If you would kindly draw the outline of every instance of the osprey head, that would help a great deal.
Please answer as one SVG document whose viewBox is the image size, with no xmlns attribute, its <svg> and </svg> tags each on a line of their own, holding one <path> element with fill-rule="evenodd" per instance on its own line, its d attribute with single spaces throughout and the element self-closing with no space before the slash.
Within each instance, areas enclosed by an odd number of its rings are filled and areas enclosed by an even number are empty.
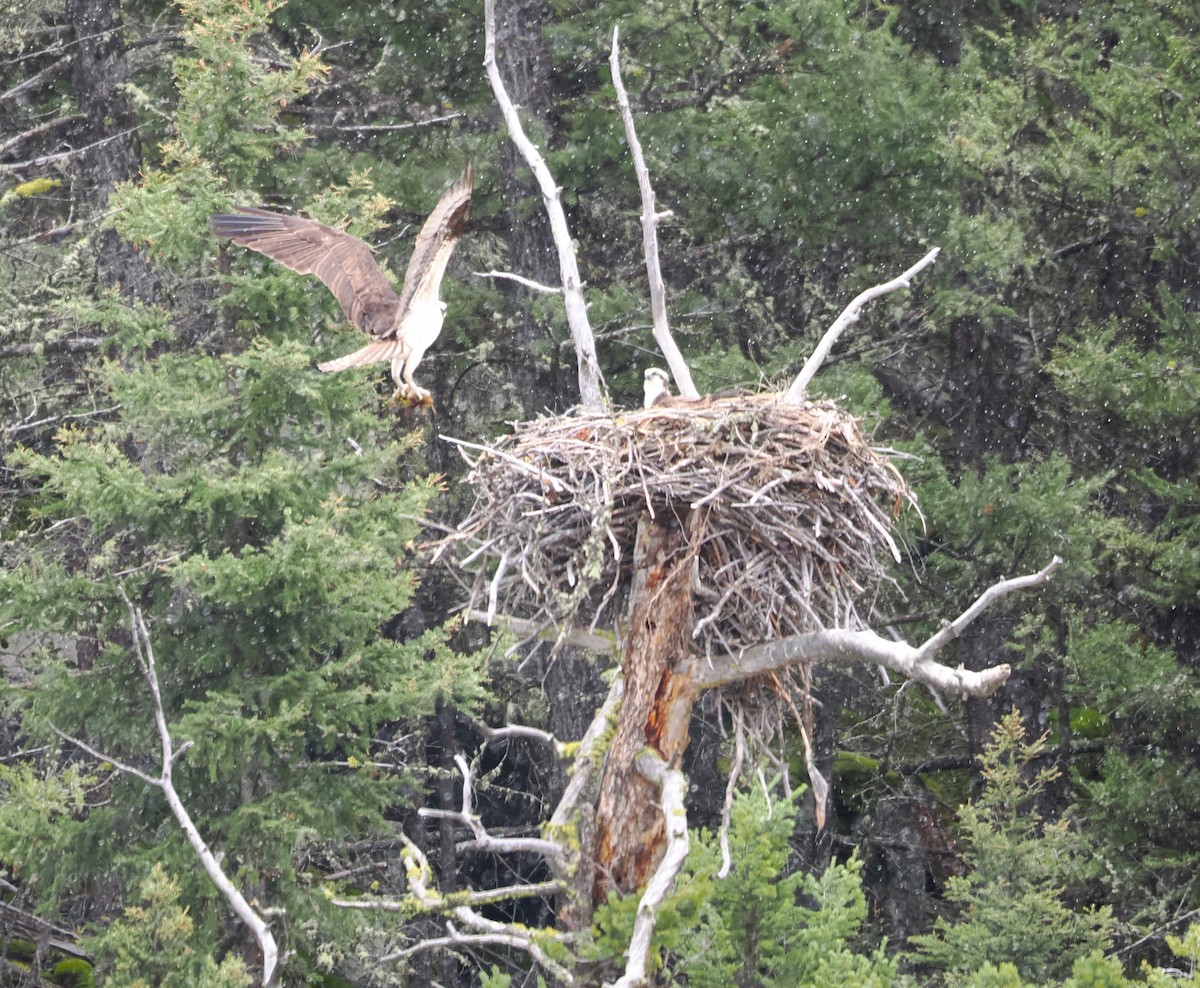
<svg viewBox="0 0 1200 988">
<path fill-rule="evenodd" d="M 643 407 L 647 409 L 652 408 L 661 398 L 670 394 L 669 379 L 666 371 L 660 368 L 649 368 L 644 373 L 644 400 Z"/>
</svg>

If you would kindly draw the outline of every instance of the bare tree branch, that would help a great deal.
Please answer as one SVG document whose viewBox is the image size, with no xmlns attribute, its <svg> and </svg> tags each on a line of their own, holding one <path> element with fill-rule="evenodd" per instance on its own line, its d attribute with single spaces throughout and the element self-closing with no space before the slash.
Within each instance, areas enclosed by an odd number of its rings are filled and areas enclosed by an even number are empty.
<svg viewBox="0 0 1200 988">
<path fill-rule="evenodd" d="M 0 95 L 0 103 L 13 99 L 39 86 L 57 72 L 69 62 L 69 58 L 63 57 L 46 65 L 34 75 L 24 80 Z"/>
<path fill-rule="evenodd" d="M 687 778 L 678 768 L 671 768 L 656 752 L 650 751 L 640 755 L 635 764 L 641 773 L 661 788 L 661 806 L 666 826 L 666 851 L 654 874 L 646 885 L 638 905 L 633 932 L 627 954 L 628 959 L 624 975 L 614 983 L 613 988 L 636 988 L 645 982 L 648 957 L 659 908 L 683 866 L 690 848 L 686 810 L 684 801 L 687 790 Z"/>
<path fill-rule="evenodd" d="M 425 119 L 397 124 L 366 124 L 317 126 L 311 129 L 326 131 L 361 132 L 389 132 L 410 130 L 434 125 L 454 120 L 466 116 L 463 112 L 457 111 Z"/>
<path fill-rule="evenodd" d="M 598 631 L 589 631 L 583 628 L 572 627 L 563 632 L 559 629 L 545 627 L 544 623 L 510 616 L 505 614 L 496 614 L 494 624 L 499 630 L 525 636 L 533 636 L 545 641 L 554 642 L 561 640 L 565 643 L 576 647 L 588 649 L 599 654 L 613 654 L 619 649 L 615 634 Z M 490 625 L 487 612 L 470 608 L 463 615 L 469 620 Z"/>
<path fill-rule="evenodd" d="M 521 898 L 550 897 L 562 892 L 562 883 L 555 881 L 547 881 L 542 883 L 506 886 L 492 889 L 453 893 L 452 900 L 455 904 L 472 906 L 487 905 Z M 329 901 L 337 907 L 353 910 L 404 913 L 411 912 L 413 902 L 403 899 L 350 899 L 334 898 Z M 422 901 L 421 906 L 429 908 L 434 904 L 429 901 Z"/>
<path fill-rule="evenodd" d="M 947 690 L 973 696 L 989 696 L 1005 683 L 1012 670 L 1005 663 L 979 672 L 946 667 L 933 658 L 997 599 L 1012 592 L 1044 584 L 1063 560 L 1056 555 L 1048 565 L 1036 573 L 1001 581 L 986 590 L 969 608 L 920 646 L 885 638 L 871 630 L 856 631 L 829 629 L 773 640 L 726 655 L 712 655 L 702 660 L 693 658 L 692 686 L 697 692 L 800 663 L 875 663 L 939 690 Z M 496 619 L 500 627 L 521 634 L 540 634 L 555 639 L 559 632 L 541 628 L 536 622 L 500 615 Z M 614 650 L 615 642 L 581 629 L 567 630 L 567 640 L 601 652 Z M 465 613 L 469 619 L 483 622 L 486 614 L 472 610 Z"/>
<path fill-rule="evenodd" d="M 1005 683 L 1011 671 L 1006 663 L 979 671 L 951 668 L 935 661 L 935 656 L 998 598 L 1014 591 L 1044 584 L 1063 560 L 1056 555 L 1049 564 L 1037 573 L 1002 581 L 989 588 L 960 616 L 919 646 L 884 638 L 871 630 L 856 631 L 831 629 L 786 637 L 708 660 L 691 659 L 694 688 L 701 690 L 759 675 L 796 663 L 875 663 L 936 689 L 954 691 L 966 696 L 989 696 Z"/>
<path fill-rule="evenodd" d="M 898 277 L 888 282 L 874 286 L 860 293 L 846 308 L 826 332 L 816 348 L 783 398 L 785 403 L 798 404 L 802 402 L 808 385 L 845 329 L 859 318 L 863 307 L 874 298 L 909 286 L 912 278 L 934 262 L 940 252 L 940 248 L 934 248 L 918 262 Z"/>
<path fill-rule="evenodd" d="M 46 155 L 20 162 L 12 162 L 0 164 L 0 173 L 6 171 L 15 171 L 44 166 L 53 162 L 70 158 L 84 153 L 92 149 L 122 138 L 141 129 L 146 125 L 142 124 L 105 137 L 81 147 L 53 154 Z"/>
<path fill-rule="evenodd" d="M 76 123 L 87 118 L 82 114 L 71 114 L 50 120 L 12 137 L 0 144 L 0 155 L 7 154 L 10 150 L 27 141 L 43 135 L 54 128 Z"/>
<path fill-rule="evenodd" d="M 596 713 L 581 740 L 570 780 L 551 818 L 550 825 L 552 830 L 569 826 L 576 811 L 583 800 L 598 783 L 595 777 L 602 764 L 609 736 L 624 694 L 624 680 L 618 675 L 611 686 L 603 704 Z"/>
<path fill-rule="evenodd" d="M 1003 580 L 986 589 L 964 612 L 932 636 L 919 650 L 924 658 L 932 657 L 951 641 L 959 637 L 966 628 L 996 600 L 1002 596 L 1016 591 L 1041 585 L 1047 582 L 1050 576 L 1063 560 L 1057 554 L 1044 568 L 1036 573 Z"/>
<path fill-rule="evenodd" d="M 473 272 L 474 277 L 511 280 L 534 291 L 546 294 L 563 294 L 560 287 L 549 286 L 528 278 L 512 273 L 493 270 L 488 272 Z"/>
<path fill-rule="evenodd" d="M 62 421 L 75 421 L 112 413 L 120 409 L 122 405 L 117 405 L 107 408 L 98 409 L 88 412 L 59 415 L 5 427 L 4 434 L 9 435 L 33 430 L 40 427 Z"/>
<path fill-rule="evenodd" d="M 680 394 L 686 398 L 698 398 L 699 394 L 692 380 L 690 371 L 670 331 L 666 315 L 665 292 L 658 252 L 657 225 L 660 219 L 672 215 L 668 212 L 655 212 L 655 196 L 636 130 L 630 102 L 622 81 L 619 62 L 619 27 L 614 27 L 610 66 L 624 128 L 636 172 L 643 208 L 642 219 L 643 243 L 650 293 L 654 336 L 665 357 Z"/>
<path fill-rule="evenodd" d="M 62 737 L 96 759 L 109 763 L 121 771 L 134 776 L 161 790 L 172 812 L 209 877 L 237 915 L 255 936 L 263 956 L 263 986 L 270 985 L 275 974 L 279 959 L 278 947 L 269 926 L 254 910 L 225 874 L 219 862 L 199 833 L 173 783 L 172 774 L 174 763 L 193 745 L 190 741 L 176 748 L 170 735 L 162 702 L 151 639 L 141 611 L 122 590 L 122 596 L 128 608 L 137 661 L 149 688 L 161 745 L 161 771 L 157 778 L 102 753 L 78 739 L 65 734 L 52 725 L 52 729 Z"/>
<path fill-rule="evenodd" d="M 425 911 L 451 913 L 462 923 L 476 932 L 471 940 L 464 940 L 451 923 L 447 923 L 448 937 L 423 940 L 412 946 L 385 956 L 382 960 L 389 963 L 424 950 L 464 944 L 468 942 L 503 945 L 525 951 L 545 970 L 565 985 L 571 986 L 576 983 L 570 972 L 546 954 L 537 940 L 570 941 L 570 935 L 551 930 L 534 930 L 518 925 L 489 920 L 464 903 L 461 895 L 444 896 L 432 886 L 433 872 L 423 852 L 408 838 L 401 833 L 404 849 L 402 853 L 411 899 L 393 904 L 391 900 L 377 900 L 373 903 L 361 904 L 353 900 L 334 900 L 334 904 L 347 908 L 376 908 L 400 912 L 411 910 L 413 902 Z M 557 883 L 547 883 L 547 887 L 557 887 Z M 524 890 L 530 886 L 516 886 Z"/>
<path fill-rule="evenodd" d="M 536 178 L 544 199 L 559 260 L 565 309 L 577 356 L 579 385 L 582 404 L 589 410 L 600 411 L 606 406 L 593 334 L 588 319 L 575 252 L 557 186 L 543 158 L 524 132 L 518 113 L 506 91 L 495 58 L 495 16 L 493 0 L 485 0 L 485 51 L 484 66 L 511 138 Z"/>
<path fill-rule="evenodd" d="M 463 807 L 459 812 L 437 810 L 423 807 L 417 812 L 423 817 L 436 817 L 456 819 L 466 825 L 474 836 L 473 844 L 480 850 L 493 853 L 533 853 L 542 855 L 549 862 L 562 864 L 563 849 L 558 843 L 540 838 L 510 837 L 496 837 L 488 832 L 474 811 L 473 788 L 470 768 L 464 756 L 460 753 L 453 757 L 463 777 Z"/>
<path fill-rule="evenodd" d="M 530 949 L 534 946 L 528 938 L 509 933 L 473 934 L 461 934 L 451 923 L 447 924 L 448 935 L 444 937 L 425 939 L 409 947 L 383 956 L 380 960 L 386 963 L 406 958 L 427 950 L 465 946 L 477 946 L 490 945 L 511 947 L 528 951 L 536 959 L 544 959 L 549 963 L 541 965 L 548 970 L 562 972 L 555 975 L 566 984 L 571 986 L 575 983 L 567 971 L 553 962 L 538 948 Z"/>
<path fill-rule="evenodd" d="M 473 726 L 483 737 L 488 744 L 514 737 L 522 738 L 538 742 L 551 748 L 561 758 L 567 756 L 568 746 L 556 738 L 552 733 L 539 729 L 527 726 L 509 724 L 502 728 L 493 728 L 481 721 L 470 718 Z"/>
</svg>

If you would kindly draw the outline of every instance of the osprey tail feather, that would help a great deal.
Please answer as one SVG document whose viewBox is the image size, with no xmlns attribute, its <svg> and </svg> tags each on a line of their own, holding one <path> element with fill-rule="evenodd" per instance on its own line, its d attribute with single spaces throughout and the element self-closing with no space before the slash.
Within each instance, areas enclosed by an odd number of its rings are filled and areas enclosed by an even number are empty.
<svg viewBox="0 0 1200 988">
<path fill-rule="evenodd" d="M 317 364 L 319 370 L 325 372 L 337 372 L 353 367 L 392 360 L 400 351 L 403 345 L 402 341 L 397 339 L 375 340 L 358 350 L 337 359 Z"/>
</svg>

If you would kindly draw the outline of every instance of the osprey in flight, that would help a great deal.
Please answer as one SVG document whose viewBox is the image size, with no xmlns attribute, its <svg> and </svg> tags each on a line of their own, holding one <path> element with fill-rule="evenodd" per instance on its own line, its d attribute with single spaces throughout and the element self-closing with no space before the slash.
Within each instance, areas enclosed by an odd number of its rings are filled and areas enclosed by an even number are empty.
<svg viewBox="0 0 1200 988">
<path fill-rule="evenodd" d="M 321 371 L 330 372 L 390 360 L 392 377 L 397 386 L 396 397 L 429 403 L 431 393 L 415 384 L 412 374 L 441 331 L 446 306 L 439 298 L 439 288 L 449 257 L 467 222 L 473 179 L 470 163 L 461 177 L 442 197 L 418 233 L 399 296 L 375 260 L 370 246 L 347 232 L 307 219 L 249 207 L 235 207 L 237 214 L 212 216 L 213 232 L 278 261 L 295 272 L 316 275 L 335 296 L 349 321 L 373 339 L 365 347 L 340 358 L 317 365 Z"/>
</svg>

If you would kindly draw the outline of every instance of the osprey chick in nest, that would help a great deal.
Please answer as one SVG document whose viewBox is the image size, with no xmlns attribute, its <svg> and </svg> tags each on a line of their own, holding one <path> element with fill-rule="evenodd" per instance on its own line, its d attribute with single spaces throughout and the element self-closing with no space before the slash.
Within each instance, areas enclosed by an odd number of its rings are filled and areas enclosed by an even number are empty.
<svg viewBox="0 0 1200 988">
<path fill-rule="evenodd" d="M 662 399 L 670 396 L 669 379 L 666 371 L 660 368 L 655 367 L 647 369 L 644 373 L 644 400 L 643 405 L 644 409 L 649 409 L 655 406 Z"/>
<path fill-rule="evenodd" d="M 442 197 L 418 233 L 399 296 L 376 261 L 368 244 L 346 232 L 312 220 L 250 207 L 235 207 L 236 214 L 212 216 L 213 232 L 271 258 L 298 273 L 316 275 L 335 296 L 349 321 L 373 339 L 365 347 L 340 358 L 317 365 L 321 371 L 330 372 L 389 360 L 397 398 L 431 403 L 430 392 L 415 384 L 412 374 L 441 331 L 446 307 L 439 297 L 440 285 L 452 250 L 466 226 L 474 177 L 470 163 L 461 177 Z"/>
</svg>

